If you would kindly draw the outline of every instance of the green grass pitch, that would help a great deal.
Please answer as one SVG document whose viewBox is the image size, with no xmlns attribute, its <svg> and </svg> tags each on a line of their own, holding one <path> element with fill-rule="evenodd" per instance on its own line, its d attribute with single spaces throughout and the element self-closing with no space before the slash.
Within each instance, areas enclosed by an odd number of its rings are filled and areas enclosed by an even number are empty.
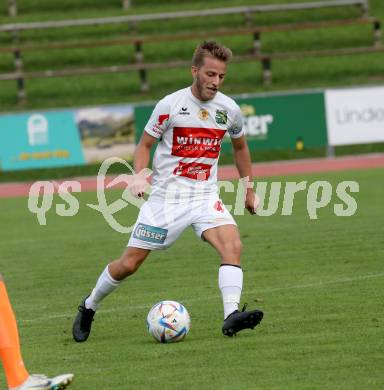
<svg viewBox="0 0 384 390">
<path fill-rule="evenodd" d="M 210 246 L 198 240 L 191 230 L 187 230 L 173 247 L 167 251 L 153 253 L 139 271 L 104 301 L 97 315 L 90 339 L 84 345 L 72 342 L 71 327 L 79 301 L 92 287 L 107 262 L 117 257 L 129 238 L 113 231 L 99 213 L 86 207 L 86 203 L 96 203 L 96 193 L 77 194 L 80 204 L 80 213 L 73 217 L 58 217 L 53 210 L 47 214 L 47 227 L 39 226 L 36 217 L 28 211 L 26 198 L 0 200 L 1 239 L 0 244 L 0 269 L 5 277 L 12 302 L 18 319 L 24 357 L 29 371 L 51 375 L 67 372 L 75 372 L 75 380 L 70 389 L 90 390 L 123 389 L 147 390 L 152 388 L 213 390 L 292 389 L 384 389 L 383 289 L 384 269 L 384 169 L 369 170 L 264 179 L 271 181 L 329 180 L 334 187 L 342 180 L 356 180 L 360 186 L 360 192 L 354 195 L 358 203 L 357 213 L 351 217 L 335 217 L 332 205 L 338 201 L 335 194 L 330 205 L 319 211 L 318 220 L 310 220 L 306 211 L 306 193 L 297 194 L 292 216 L 257 217 L 248 215 L 237 217 L 244 245 L 243 266 L 245 272 L 243 301 L 266 312 L 262 324 L 253 331 L 245 331 L 232 339 L 221 336 L 222 306 L 217 283 L 218 257 Z M 184 303 L 192 317 L 192 328 L 184 342 L 161 346 L 147 334 L 145 322 L 147 312 L 154 303 L 163 299 L 173 299 Z M 119 221 L 134 222 L 138 210 L 132 207 L 120 212 Z M 0 373 L 0 389 L 6 388 L 5 377 Z M 224 200 L 227 204 L 234 200 L 231 195 L 225 195 Z M 110 196 L 117 199 L 121 192 L 116 189 Z"/>
</svg>

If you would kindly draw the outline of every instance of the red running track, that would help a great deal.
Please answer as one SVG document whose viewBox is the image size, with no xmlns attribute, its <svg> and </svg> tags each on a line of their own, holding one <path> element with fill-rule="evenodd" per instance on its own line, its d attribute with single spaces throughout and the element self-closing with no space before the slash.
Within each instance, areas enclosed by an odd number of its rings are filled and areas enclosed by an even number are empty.
<svg viewBox="0 0 384 390">
<path fill-rule="evenodd" d="M 256 163 L 252 165 L 252 171 L 255 178 L 260 177 L 281 176 L 311 173 L 375 168 L 384 167 L 384 153 L 376 154 L 330 158 L 324 158 L 310 159 L 282 161 L 262 163 Z M 21 196 L 28 196 L 30 188 L 33 183 L 8 183 L 0 184 L 0 198 L 16 197 Z M 218 172 L 218 180 L 228 180 L 238 178 L 238 174 L 235 166 L 220 166 Z M 96 177 L 86 177 L 84 178 L 73 178 L 67 180 L 75 180 L 81 182 L 81 191 L 95 191 L 97 187 Z M 120 183 L 113 188 L 125 187 L 126 183 Z M 108 176 L 107 183 L 114 179 L 116 176 Z M 64 180 L 54 182 L 56 188 Z"/>
</svg>

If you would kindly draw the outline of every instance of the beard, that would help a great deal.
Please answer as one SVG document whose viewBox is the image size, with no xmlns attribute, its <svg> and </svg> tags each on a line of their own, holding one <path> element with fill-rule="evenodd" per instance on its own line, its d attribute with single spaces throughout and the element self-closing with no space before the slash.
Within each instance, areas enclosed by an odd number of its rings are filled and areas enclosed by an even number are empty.
<svg viewBox="0 0 384 390">
<path fill-rule="evenodd" d="M 200 99 L 204 101 L 213 99 L 216 94 L 217 90 L 216 92 L 209 89 L 207 89 L 207 88 L 201 80 L 198 74 L 195 80 L 196 89 L 199 95 Z"/>
</svg>

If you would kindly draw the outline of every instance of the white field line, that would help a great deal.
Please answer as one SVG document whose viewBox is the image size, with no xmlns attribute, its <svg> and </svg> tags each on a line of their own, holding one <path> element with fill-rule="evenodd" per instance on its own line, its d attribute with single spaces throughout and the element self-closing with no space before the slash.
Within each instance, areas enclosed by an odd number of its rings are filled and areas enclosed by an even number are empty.
<svg viewBox="0 0 384 390">
<path fill-rule="evenodd" d="M 371 274 L 363 275 L 352 278 L 342 278 L 334 280 L 298 285 L 261 289 L 249 290 L 245 292 L 245 295 L 256 294 L 297 289 L 308 289 L 326 286 L 328 285 L 349 283 L 367 280 L 367 279 L 384 277 L 384 273 L 377 273 L 375 274 Z M 73 311 L 65 313 L 51 315 L 30 319 L 24 319 L 19 322 L 23 323 L 45 322 L 44 321 L 62 318 L 73 317 L 77 314 L 75 308 Z M 219 292 L 214 295 L 188 299 L 183 300 L 183 303 L 196 302 L 211 299 L 220 299 L 220 295 Z M 129 305 L 129 310 L 150 308 L 152 304 L 150 302 L 149 304 Z M 104 309 L 100 309 L 100 313 L 111 313 L 123 310 L 120 306 L 119 308 Z"/>
</svg>

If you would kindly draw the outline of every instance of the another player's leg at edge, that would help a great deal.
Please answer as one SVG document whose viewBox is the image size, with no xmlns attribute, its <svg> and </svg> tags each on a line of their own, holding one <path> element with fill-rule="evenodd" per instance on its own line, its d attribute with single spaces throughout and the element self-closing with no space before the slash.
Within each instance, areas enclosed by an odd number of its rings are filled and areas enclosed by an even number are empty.
<svg viewBox="0 0 384 390">
<path fill-rule="evenodd" d="M 221 265 L 219 269 L 219 287 L 222 294 L 224 310 L 224 322 L 222 328 L 223 335 L 231 337 L 241 330 L 252 329 L 259 324 L 263 317 L 263 312 L 259 310 L 245 311 L 245 307 L 239 312 L 239 306 L 243 281 L 243 273 L 240 263 L 240 258 L 242 247 L 237 227 L 233 225 L 224 225 L 205 230 L 201 236 L 217 250 L 221 258 Z M 79 310 L 73 325 L 73 337 L 76 342 L 85 342 L 90 335 L 93 319 L 99 304 L 103 299 L 118 287 L 121 281 L 136 271 L 151 251 L 146 249 L 128 247 L 119 259 L 109 264 L 102 273 L 90 295 L 82 300 Z"/>
<path fill-rule="evenodd" d="M 73 381 L 74 374 L 65 374 L 50 378 L 44 375 L 34 375 L 29 373 L 24 364 L 21 352 L 18 329 L 16 320 L 2 275 L 0 273 L 0 360 L 3 366 L 9 390 L 63 390 Z"/>
</svg>

